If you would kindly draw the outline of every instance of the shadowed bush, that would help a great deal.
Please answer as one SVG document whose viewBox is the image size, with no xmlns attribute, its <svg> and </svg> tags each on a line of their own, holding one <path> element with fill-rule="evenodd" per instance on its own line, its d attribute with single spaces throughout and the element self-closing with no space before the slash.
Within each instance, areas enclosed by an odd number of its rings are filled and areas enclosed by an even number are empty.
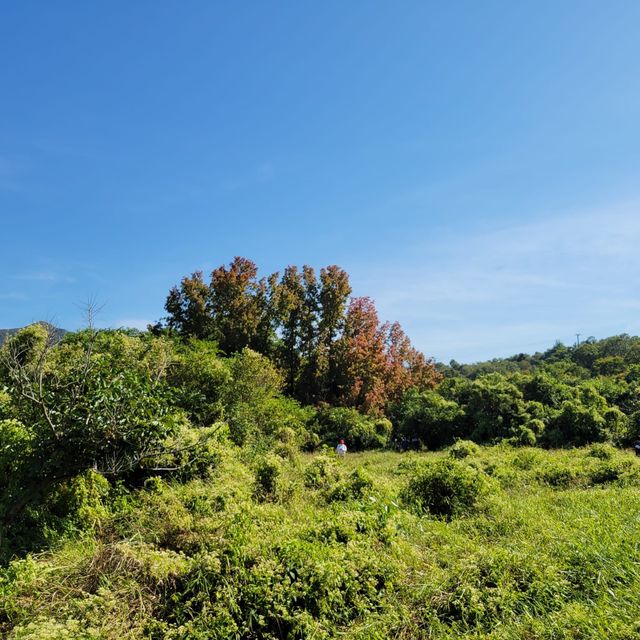
<svg viewBox="0 0 640 640">
<path fill-rule="evenodd" d="M 460 460 L 478 453 L 480 447 L 474 442 L 467 440 L 459 440 L 449 448 L 449 455 L 453 458 Z"/>
<path fill-rule="evenodd" d="M 475 512 L 482 498 L 489 491 L 489 479 L 483 472 L 455 459 L 441 459 L 423 466 L 409 482 L 402 495 L 404 501 L 418 512 L 446 518 L 447 519 Z"/>
</svg>

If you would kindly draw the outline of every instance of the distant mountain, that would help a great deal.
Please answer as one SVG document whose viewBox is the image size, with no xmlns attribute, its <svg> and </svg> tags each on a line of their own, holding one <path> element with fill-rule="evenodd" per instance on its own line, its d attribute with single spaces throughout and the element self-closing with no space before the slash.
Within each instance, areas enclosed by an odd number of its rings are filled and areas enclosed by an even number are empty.
<svg viewBox="0 0 640 640">
<path fill-rule="evenodd" d="M 54 338 L 55 342 L 59 342 L 67 332 L 66 330 L 53 326 L 45 322 L 40 323 L 50 328 L 53 333 Z M 15 328 L 11 329 L 0 329 L 0 346 L 11 336 L 16 334 L 22 328 Z"/>
</svg>

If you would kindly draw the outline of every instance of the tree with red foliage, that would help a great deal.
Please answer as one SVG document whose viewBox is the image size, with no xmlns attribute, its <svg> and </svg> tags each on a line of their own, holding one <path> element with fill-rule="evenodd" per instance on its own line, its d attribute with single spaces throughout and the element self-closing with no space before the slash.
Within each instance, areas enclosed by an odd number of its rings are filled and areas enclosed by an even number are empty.
<svg viewBox="0 0 640 640">
<path fill-rule="evenodd" d="M 351 291 L 348 274 L 335 264 L 322 269 L 318 280 L 312 267 L 288 266 L 280 279 L 278 272 L 259 280 L 256 264 L 237 256 L 228 267 L 222 266 L 212 271 L 210 285 L 205 284 L 201 272 L 196 272 L 171 290 L 166 303 L 168 326 L 185 336 L 216 340 L 221 350 L 229 355 L 249 347 L 275 360 L 284 373 L 287 391 L 306 403 L 326 402 L 354 407 L 371 414 L 382 413 L 389 403 L 397 400 L 410 388 L 426 389 L 434 386 L 439 377 L 432 362 L 414 348 L 398 323 L 380 325 L 374 302 L 366 297 L 349 298 Z"/>
<path fill-rule="evenodd" d="M 414 348 L 399 324 L 379 324 L 377 311 L 372 300 L 366 297 L 352 299 L 346 315 L 343 334 L 339 344 L 339 365 L 341 394 L 337 399 L 339 403 L 357 408 L 367 413 L 381 414 L 390 402 L 400 399 L 409 388 L 423 389 L 434 387 L 440 377 L 432 362 Z"/>
<path fill-rule="evenodd" d="M 434 387 L 442 376 L 436 370 L 433 362 L 425 357 L 423 353 L 414 348 L 398 322 L 384 325 L 386 340 L 385 393 L 386 403 L 399 400 L 409 388 L 416 388 L 422 390 Z"/>
<path fill-rule="evenodd" d="M 384 376 L 386 363 L 385 350 L 385 337 L 383 329 L 379 324 L 377 312 L 373 301 L 367 297 L 356 297 L 351 300 L 346 314 L 343 333 L 338 343 L 337 360 L 339 394 L 338 403 L 357 408 L 369 413 L 378 413 L 385 402 Z"/>
</svg>

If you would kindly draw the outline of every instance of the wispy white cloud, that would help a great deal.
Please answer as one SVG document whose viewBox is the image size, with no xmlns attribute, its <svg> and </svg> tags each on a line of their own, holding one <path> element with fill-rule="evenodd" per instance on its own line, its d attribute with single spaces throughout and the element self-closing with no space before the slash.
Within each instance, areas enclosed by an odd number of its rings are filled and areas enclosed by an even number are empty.
<svg viewBox="0 0 640 640">
<path fill-rule="evenodd" d="M 0 293 L 0 300 L 28 300 L 29 298 L 25 294 L 18 292 L 9 292 L 7 293 Z"/>
<path fill-rule="evenodd" d="M 437 247 L 427 246 L 412 252 L 421 256 L 402 269 L 383 264 L 376 270 L 353 280 L 359 290 L 373 292 L 382 317 L 401 320 L 420 347 L 442 359 L 454 358 L 467 361 L 549 346 L 558 338 L 571 339 L 575 332 L 598 335 L 640 330 L 640 323 L 636 320 L 640 299 L 640 202 L 631 202 L 597 210 L 566 212 L 560 215 L 473 235 L 450 237 L 446 243 Z"/>
<path fill-rule="evenodd" d="M 76 282 L 76 278 L 54 271 L 45 270 L 41 271 L 33 271 L 23 272 L 13 277 L 18 280 L 39 282 L 60 283 L 66 283 L 68 284 Z"/>
<path fill-rule="evenodd" d="M 5 156 L 0 156 L 0 190 L 8 192 L 17 191 L 21 191 L 22 187 L 20 180 L 20 175 L 22 168 L 20 162 Z"/>
<path fill-rule="evenodd" d="M 253 171 L 247 175 L 227 182 L 224 186 L 225 190 L 233 192 L 245 189 L 261 184 L 265 184 L 273 182 L 276 176 L 276 165 L 271 161 L 264 161 L 255 167 Z"/>
</svg>

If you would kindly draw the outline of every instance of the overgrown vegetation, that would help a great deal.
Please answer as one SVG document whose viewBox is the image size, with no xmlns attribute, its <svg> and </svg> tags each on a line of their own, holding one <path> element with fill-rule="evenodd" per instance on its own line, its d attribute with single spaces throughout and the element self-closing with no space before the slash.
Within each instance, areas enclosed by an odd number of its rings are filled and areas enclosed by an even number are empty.
<svg viewBox="0 0 640 640">
<path fill-rule="evenodd" d="M 472 365 L 436 366 L 413 348 L 398 325 L 381 324 L 370 299 L 351 299 L 347 274 L 335 266 L 322 270 L 319 280 L 308 266 L 259 279 L 254 263 L 238 258 L 228 267 L 216 268 L 207 284 L 200 273 L 184 280 L 167 298 L 168 318 L 147 332 L 86 330 L 62 335 L 39 323 L 10 335 L 0 349 L 0 633 L 9 638 L 449 638 L 633 638 L 640 632 L 640 618 L 632 605 L 640 594 L 637 501 L 640 496 L 640 461 L 622 448 L 636 438 L 640 425 L 640 340 L 625 335 L 566 348 L 558 344 L 546 353 Z M 333 454 L 333 446 L 344 437 L 350 450 L 344 461 Z"/>
<path fill-rule="evenodd" d="M 344 461 L 325 454 L 306 454 L 294 462 L 274 455 L 249 461 L 241 448 L 225 447 L 210 479 L 181 482 L 151 477 L 142 488 L 93 486 L 93 475 L 73 490 L 75 515 L 45 553 L 15 559 L 0 572 L 0 627 L 7 638 L 435 638 L 632 638 L 638 633 L 640 620 L 633 604 L 640 594 L 637 547 L 640 464 L 629 453 L 588 448 L 557 452 L 506 446 L 479 449 L 460 461 L 445 454 L 405 454 L 390 452 L 351 454 Z"/>
</svg>

